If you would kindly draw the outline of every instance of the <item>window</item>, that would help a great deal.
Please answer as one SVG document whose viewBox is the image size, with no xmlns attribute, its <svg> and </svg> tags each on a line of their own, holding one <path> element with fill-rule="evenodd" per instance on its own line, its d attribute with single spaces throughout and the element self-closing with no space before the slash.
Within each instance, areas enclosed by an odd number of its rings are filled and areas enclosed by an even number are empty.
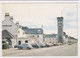
<svg viewBox="0 0 80 58">
<path fill-rule="evenodd" d="M 52 41 L 48 42 L 51 43 L 51 42 Z"/>
<path fill-rule="evenodd" d="M 20 31 L 17 32 L 20 33 Z"/>
<path fill-rule="evenodd" d="M 36 32 L 40 33 L 42 31 L 39 30 Z"/>
<path fill-rule="evenodd" d="M 26 40 L 25 43 L 28 43 L 28 40 Z"/>
<path fill-rule="evenodd" d="M 18 44 L 21 45 L 21 41 L 18 41 Z"/>
<path fill-rule="evenodd" d="M 39 35 L 36 36 L 39 38 Z"/>
</svg>

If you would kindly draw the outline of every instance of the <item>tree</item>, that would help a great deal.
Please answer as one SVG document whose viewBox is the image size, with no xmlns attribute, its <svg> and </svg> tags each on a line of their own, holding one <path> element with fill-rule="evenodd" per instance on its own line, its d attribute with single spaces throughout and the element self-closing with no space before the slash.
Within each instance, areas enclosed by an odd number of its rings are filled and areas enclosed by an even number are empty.
<svg viewBox="0 0 80 58">
<path fill-rule="evenodd" d="M 25 29 L 29 29 L 27 28 L 29 27 L 25 26 L 26 27 L 22 26 L 23 31 Z"/>
<path fill-rule="evenodd" d="M 68 38 L 68 35 L 66 35 L 66 38 Z"/>
<path fill-rule="evenodd" d="M 64 31 L 63 33 L 64 37 L 66 34 Z"/>
</svg>

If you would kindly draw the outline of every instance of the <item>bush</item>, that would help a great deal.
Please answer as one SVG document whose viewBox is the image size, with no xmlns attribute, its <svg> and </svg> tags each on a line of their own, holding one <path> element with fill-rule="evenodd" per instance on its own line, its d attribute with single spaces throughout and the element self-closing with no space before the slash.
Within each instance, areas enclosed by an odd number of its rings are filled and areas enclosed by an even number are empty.
<svg viewBox="0 0 80 58">
<path fill-rule="evenodd" d="M 5 43 L 2 45 L 2 49 L 8 49 L 9 47 L 7 43 Z"/>
</svg>

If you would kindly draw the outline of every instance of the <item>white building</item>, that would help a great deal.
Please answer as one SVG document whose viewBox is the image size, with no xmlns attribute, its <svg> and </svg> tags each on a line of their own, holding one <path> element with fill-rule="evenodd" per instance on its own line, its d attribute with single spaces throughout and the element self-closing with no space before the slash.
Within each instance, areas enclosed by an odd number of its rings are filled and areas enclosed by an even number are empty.
<svg viewBox="0 0 80 58">
<path fill-rule="evenodd" d="M 16 22 L 16 25 L 13 21 L 13 17 L 8 14 L 10 13 L 6 13 L 5 15 L 5 19 L 2 23 L 2 40 L 7 42 L 9 46 L 10 47 L 8 48 L 13 47 L 16 45 L 20 45 L 26 43 L 36 43 L 34 42 L 39 43 L 43 43 L 43 32 L 42 28 L 31 28 L 23 30 L 22 29 L 21 25 L 19 25 L 19 22 Z"/>
<path fill-rule="evenodd" d="M 8 42 L 9 48 L 11 47 L 15 47 L 14 46 L 22 43 L 23 45 L 24 41 L 25 41 L 29 40 L 27 38 L 26 32 L 25 34 L 24 30 L 22 30 L 21 25 L 20 27 L 19 22 L 16 22 L 16 25 L 13 21 L 13 17 L 8 14 L 10 13 L 5 13 L 5 19 L 2 23 L 2 40 Z"/>
<path fill-rule="evenodd" d="M 16 40 L 18 35 L 17 36 L 17 31 L 19 27 L 18 26 L 18 25 L 13 22 L 13 17 L 8 14 L 10 13 L 5 13 L 5 19 L 2 23 L 2 28 L 3 34 L 2 32 L 2 37 L 4 37 L 2 40 L 4 41 L 5 38 L 7 42 L 8 41 L 10 47 L 12 47 L 17 44 Z M 8 38 L 7 35 L 3 36 L 5 33 L 9 33 L 9 34 Z M 13 35 L 12 36 L 12 37 L 9 36 Z M 12 39 L 11 40 L 11 38 L 12 38 Z"/>
<path fill-rule="evenodd" d="M 23 44 L 28 43 L 28 39 L 26 34 L 24 30 L 23 31 L 21 26 L 20 24 L 17 34 L 18 32 L 18 37 L 17 41 L 18 45 L 19 45 Z"/>
<path fill-rule="evenodd" d="M 9 48 L 14 47 L 15 44 L 16 46 L 16 37 L 13 36 L 9 31 L 5 30 L 3 30 L 2 33 L 2 43 L 7 43 L 9 46 Z"/>
<path fill-rule="evenodd" d="M 57 34 L 45 34 L 44 39 L 44 43 L 52 43 L 56 44 L 58 42 L 57 38 Z"/>
<path fill-rule="evenodd" d="M 29 29 L 24 29 L 24 31 L 25 31 L 27 35 L 29 40 L 30 40 L 30 43 L 43 43 L 43 32 L 42 28 L 27 28 Z"/>
<path fill-rule="evenodd" d="M 5 15 L 5 19 L 2 23 L 2 30 L 6 30 L 5 29 L 9 31 L 10 33 L 16 37 L 17 37 L 17 35 L 18 25 L 13 22 L 13 17 L 8 14 L 10 13 L 6 13 Z"/>
</svg>

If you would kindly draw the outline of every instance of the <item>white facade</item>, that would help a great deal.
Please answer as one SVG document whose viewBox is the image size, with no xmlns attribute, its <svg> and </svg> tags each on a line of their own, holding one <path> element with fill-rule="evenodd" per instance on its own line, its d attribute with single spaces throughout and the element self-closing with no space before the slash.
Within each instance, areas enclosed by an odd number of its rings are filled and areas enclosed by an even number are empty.
<svg viewBox="0 0 80 58">
<path fill-rule="evenodd" d="M 42 28 L 28 28 L 28 29 L 24 29 L 25 32 L 26 32 L 27 36 L 29 37 L 29 39 L 33 40 L 31 42 L 33 43 L 34 41 L 35 43 L 43 43 L 43 31 Z M 34 39 L 33 38 L 34 37 Z M 31 37 L 32 37 L 32 38 Z M 34 40 L 35 39 L 35 40 Z"/>
<path fill-rule="evenodd" d="M 17 37 L 17 33 L 18 27 L 10 18 L 9 14 L 8 16 L 5 16 L 5 19 L 2 23 L 2 30 L 7 30 L 13 35 L 16 37 Z"/>
<path fill-rule="evenodd" d="M 12 43 L 12 47 L 14 47 L 16 44 L 16 38 L 12 38 L 14 39 L 11 39 Z"/>
<path fill-rule="evenodd" d="M 52 43 L 56 44 L 56 38 L 44 38 L 44 43 Z"/>
<path fill-rule="evenodd" d="M 52 43 L 56 44 L 57 42 L 57 35 L 54 36 L 53 34 L 47 34 L 49 35 L 45 35 L 44 39 L 44 43 Z"/>
<path fill-rule="evenodd" d="M 17 34 L 18 26 L 13 22 L 13 18 L 9 16 L 9 13 L 6 13 L 5 15 L 5 19 L 2 23 L 2 31 L 5 30 L 6 30 L 12 34 L 13 36 L 13 38 L 10 38 L 11 42 L 12 42 L 11 45 L 13 48 L 15 44 L 16 45 L 17 44 L 16 40 L 17 38 Z M 6 37 L 5 39 L 7 39 Z"/>
<path fill-rule="evenodd" d="M 27 36 L 25 32 L 25 31 L 20 28 L 19 28 L 17 32 L 18 34 L 18 38 L 27 38 Z"/>
<path fill-rule="evenodd" d="M 18 21 L 16 24 L 13 22 L 13 18 L 11 16 L 11 19 L 9 13 L 6 13 L 5 15 L 5 19 L 2 23 L 2 31 L 5 30 L 9 31 L 14 37 L 12 40 L 10 37 L 10 39 L 12 42 L 12 47 L 15 47 L 13 46 L 18 45 L 26 43 L 43 43 L 43 33 L 40 33 L 41 28 L 40 30 L 38 27 L 37 32 L 38 33 L 40 34 L 35 34 L 35 31 L 34 34 L 28 34 L 24 32 L 26 31 L 22 30 L 21 25 L 20 27 Z"/>
<path fill-rule="evenodd" d="M 24 30 L 23 31 L 21 27 L 20 27 L 17 32 L 18 33 L 18 37 L 17 41 L 18 45 L 24 44 L 29 42 L 28 39 L 28 37 Z"/>
<path fill-rule="evenodd" d="M 28 39 L 26 38 L 18 38 L 17 41 L 18 45 L 25 44 L 27 40 L 28 41 Z M 29 42 L 27 42 L 27 43 L 28 43 Z"/>
<path fill-rule="evenodd" d="M 43 35 L 41 34 L 36 34 L 38 35 L 32 34 L 27 34 L 27 36 L 30 41 L 28 42 L 33 43 L 43 43 Z"/>
<path fill-rule="evenodd" d="M 5 19 L 2 23 L 2 31 L 5 30 L 9 31 L 14 37 L 9 39 L 13 42 L 11 44 L 13 48 L 15 45 L 18 45 L 18 41 L 20 41 L 21 39 L 22 45 L 25 41 L 26 40 L 28 40 L 27 37 L 26 33 L 23 31 L 25 30 L 23 30 L 19 27 L 19 23 L 17 21 L 16 25 L 13 21 L 13 20 L 12 16 L 11 19 L 9 13 L 6 13 L 5 15 Z M 24 38 L 25 38 L 26 39 L 24 39 Z"/>
<path fill-rule="evenodd" d="M 37 37 L 38 43 L 43 43 L 43 34 L 39 34 L 41 35 L 36 35 Z"/>
</svg>

